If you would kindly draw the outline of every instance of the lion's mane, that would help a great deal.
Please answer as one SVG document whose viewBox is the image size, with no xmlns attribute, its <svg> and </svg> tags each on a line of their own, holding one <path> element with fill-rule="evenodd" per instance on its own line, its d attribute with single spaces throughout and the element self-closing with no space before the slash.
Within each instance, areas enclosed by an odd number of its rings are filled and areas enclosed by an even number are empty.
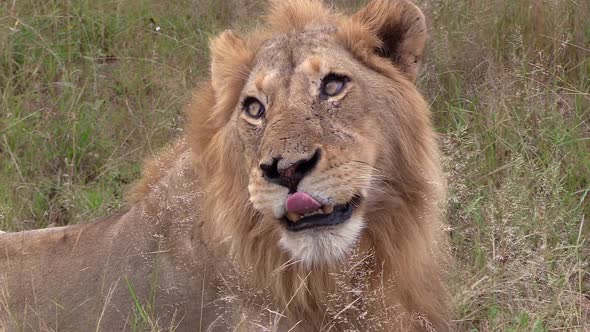
<svg viewBox="0 0 590 332">
<path fill-rule="evenodd" d="M 322 306 L 329 308 L 331 301 L 328 297 L 341 286 L 336 276 L 340 268 L 333 266 L 309 269 L 301 265 L 291 263 L 287 254 L 280 250 L 272 250 L 280 239 L 277 231 L 259 220 L 264 217 L 253 209 L 248 200 L 248 172 L 240 158 L 238 137 L 227 123 L 253 62 L 255 50 L 272 32 L 302 29 L 310 24 L 329 23 L 338 26 L 338 37 L 350 52 L 360 61 L 396 81 L 399 95 L 404 98 L 395 101 L 399 109 L 404 109 L 412 119 L 412 126 L 397 128 L 415 139 L 399 142 L 392 149 L 380 151 L 384 158 L 394 160 L 398 168 L 385 175 L 389 182 L 381 199 L 382 204 L 367 214 L 367 228 L 358 246 L 362 263 L 354 268 L 366 271 L 370 289 L 381 289 L 383 298 L 369 305 L 387 311 L 387 307 L 403 306 L 409 312 L 423 313 L 432 327 L 445 327 L 448 317 L 447 291 L 443 285 L 442 265 L 446 262 L 445 240 L 440 237 L 442 224 L 439 204 L 444 198 L 444 183 L 439 164 L 439 154 L 425 102 L 411 82 L 401 78 L 398 70 L 371 51 L 380 44 L 372 30 L 355 18 L 332 13 L 315 1 L 287 1 L 276 3 L 267 20 L 268 24 L 254 32 L 244 41 L 233 38 L 227 34 L 212 43 L 212 51 L 225 57 L 225 67 L 211 69 L 215 75 L 224 79 L 201 84 L 188 108 L 190 145 L 196 161 L 196 169 L 206 187 L 207 196 L 203 212 L 205 223 L 202 229 L 212 239 L 226 243 L 239 267 L 253 272 L 254 287 L 268 288 L 278 307 L 287 308 L 283 314 L 310 322 L 322 322 L 324 313 Z M 425 318 L 410 315 L 405 319 L 418 320 Z M 386 19 L 374 16 L 373 20 Z M 225 93 L 216 95 L 222 89 Z"/>
</svg>

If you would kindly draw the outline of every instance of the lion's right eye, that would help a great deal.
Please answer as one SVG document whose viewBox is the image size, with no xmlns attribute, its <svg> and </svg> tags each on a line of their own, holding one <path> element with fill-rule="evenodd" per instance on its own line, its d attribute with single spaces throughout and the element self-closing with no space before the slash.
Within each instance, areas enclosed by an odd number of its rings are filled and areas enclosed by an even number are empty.
<svg viewBox="0 0 590 332">
<path fill-rule="evenodd" d="M 243 104 L 243 109 L 246 114 L 251 117 L 256 119 L 261 117 L 264 113 L 265 109 L 261 102 L 257 99 L 253 97 L 249 97 L 247 98 L 246 98 Z"/>
</svg>

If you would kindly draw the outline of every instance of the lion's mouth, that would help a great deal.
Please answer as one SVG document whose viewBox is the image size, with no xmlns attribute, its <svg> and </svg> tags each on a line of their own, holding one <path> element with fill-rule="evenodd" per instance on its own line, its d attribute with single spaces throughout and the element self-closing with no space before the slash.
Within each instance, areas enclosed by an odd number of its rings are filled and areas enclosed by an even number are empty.
<svg viewBox="0 0 590 332">
<path fill-rule="evenodd" d="M 321 227 L 334 226 L 342 223 L 350 219 L 355 209 L 360 206 L 363 198 L 359 195 L 355 195 L 349 202 L 339 205 L 325 205 L 312 212 L 306 213 L 302 215 L 294 213 L 287 213 L 285 217 L 282 219 L 286 226 L 287 230 L 295 232 L 310 229 Z"/>
</svg>

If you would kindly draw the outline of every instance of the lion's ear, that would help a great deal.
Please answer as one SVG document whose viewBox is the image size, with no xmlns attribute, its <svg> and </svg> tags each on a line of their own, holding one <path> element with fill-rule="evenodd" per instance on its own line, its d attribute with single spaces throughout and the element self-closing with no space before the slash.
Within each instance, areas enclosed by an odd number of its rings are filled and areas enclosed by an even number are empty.
<svg viewBox="0 0 590 332">
<path fill-rule="evenodd" d="M 247 77 L 253 58 L 253 54 L 247 46 L 245 42 L 231 30 L 226 30 L 210 42 L 211 58 L 211 83 L 217 98 L 222 92 L 235 90 L 237 84 L 243 83 L 244 78 Z"/>
<path fill-rule="evenodd" d="M 415 80 L 422 61 L 423 53 L 427 37 L 427 29 L 424 16 L 421 10 L 415 5 L 409 1 L 405 0 L 373 0 L 365 7 L 353 15 L 352 19 L 362 24 L 378 37 L 380 44 L 374 50 L 375 53 L 382 57 L 389 59 L 398 66 L 401 70 L 411 81 Z"/>
</svg>

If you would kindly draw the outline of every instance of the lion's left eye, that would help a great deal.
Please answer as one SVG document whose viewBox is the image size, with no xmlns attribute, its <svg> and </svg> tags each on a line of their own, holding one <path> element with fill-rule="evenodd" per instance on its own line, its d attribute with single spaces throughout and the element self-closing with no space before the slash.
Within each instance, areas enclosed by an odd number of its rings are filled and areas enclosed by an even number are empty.
<svg viewBox="0 0 590 332">
<path fill-rule="evenodd" d="M 322 79 L 321 89 L 321 93 L 326 96 L 331 97 L 335 96 L 341 93 L 349 80 L 346 76 L 343 76 L 334 74 L 330 74 Z"/>
</svg>

